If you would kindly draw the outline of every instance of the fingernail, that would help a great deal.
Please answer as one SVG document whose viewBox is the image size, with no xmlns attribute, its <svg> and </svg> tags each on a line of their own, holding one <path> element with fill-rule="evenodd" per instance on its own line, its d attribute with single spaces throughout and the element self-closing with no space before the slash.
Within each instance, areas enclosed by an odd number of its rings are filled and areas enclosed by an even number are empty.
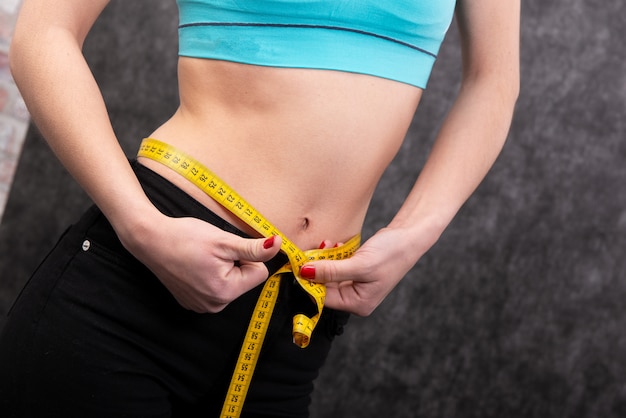
<svg viewBox="0 0 626 418">
<path fill-rule="evenodd" d="M 319 244 L 319 249 L 324 249 L 326 245 L 325 241 L 322 241 L 320 245 Z"/>
<path fill-rule="evenodd" d="M 334 246 L 334 248 L 338 248 L 339 247 L 339 243 L 336 243 Z"/>
<path fill-rule="evenodd" d="M 264 249 L 268 249 L 272 247 L 274 243 L 275 239 L 275 235 L 272 235 L 272 236 L 268 238 L 264 241 L 263 246 Z"/>
<path fill-rule="evenodd" d="M 315 268 L 314 266 L 306 265 L 308 266 L 303 266 L 300 270 L 300 274 L 302 278 L 307 279 L 314 279 L 315 277 Z"/>
</svg>

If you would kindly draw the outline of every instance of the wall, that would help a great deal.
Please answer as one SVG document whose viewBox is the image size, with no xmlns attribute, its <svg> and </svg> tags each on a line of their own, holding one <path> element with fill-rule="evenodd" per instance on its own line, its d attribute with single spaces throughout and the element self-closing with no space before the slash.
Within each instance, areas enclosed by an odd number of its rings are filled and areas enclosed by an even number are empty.
<svg viewBox="0 0 626 418">
<path fill-rule="evenodd" d="M 489 176 L 460 212 L 441 239 L 370 318 L 353 318 L 317 381 L 312 417 L 600 417 L 626 417 L 626 393 L 621 379 L 626 373 L 626 262 L 623 255 L 626 249 L 626 64 L 622 41 L 626 36 L 626 2 L 592 0 L 524 0 L 523 5 L 522 92 L 507 145 Z M 174 2 L 138 2 L 112 1 L 85 47 L 110 108 L 112 121 L 126 150 L 132 155 L 139 139 L 170 114 L 175 106 L 175 41 Z M 87 206 L 88 200 L 54 159 L 35 129 L 30 129 L 0 232 L 0 312 L 7 310 L 19 287 L 68 222 Z M 406 195 L 458 85 L 459 51 L 455 29 L 444 44 L 433 78 L 401 151 L 383 179 L 372 207 L 365 235 L 386 224 Z"/>
</svg>

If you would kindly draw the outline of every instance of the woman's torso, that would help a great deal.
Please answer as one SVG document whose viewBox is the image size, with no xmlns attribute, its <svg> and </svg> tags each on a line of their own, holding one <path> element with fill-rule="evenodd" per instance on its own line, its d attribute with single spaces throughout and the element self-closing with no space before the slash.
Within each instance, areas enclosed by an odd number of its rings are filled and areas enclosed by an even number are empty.
<svg viewBox="0 0 626 418">
<path fill-rule="evenodd" d="M 322 240 L 345 241 L 360 231 L 371 197 L 381 175 L 397 151 L 405 135 L 421 96 L 421 89 L 406 84 L 377 77 L 337 71 L 264 67 L 214 60 L 180 57 L 179 66 L 180 107 L 172 117 L 151 135 L 192 155 L 223 179 L 280 230 L 302 249 L 316 248 Z M 142 163 L 170 180 L 211 209 L 243 230 L 251 231 L 194 185 L 158 163 L 141 159 Z"/>
</svg>

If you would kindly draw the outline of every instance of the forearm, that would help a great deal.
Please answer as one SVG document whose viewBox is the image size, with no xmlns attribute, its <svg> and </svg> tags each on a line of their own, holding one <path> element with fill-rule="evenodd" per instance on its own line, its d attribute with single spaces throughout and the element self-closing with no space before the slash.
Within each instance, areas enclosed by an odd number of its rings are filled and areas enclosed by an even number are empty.
<svg viewBox="0 0 626 418">
<path fill-rule="evenodd" d="M 490 80 L 483 82 L 468 82 L 464 84 L 437 137 L 430 155 L 413 188 L 399 211 L 389 226 L 406 230 L 408 240 L 427 247 L 424 251 L 433 245 L 461 207 L 481 182 L 493 164 L 501 150 L 507 136 L 517 95 L 515 88 Z"/>
<path fill-rule="evenodd" d="M 501 150 L 508 132 L 519 89 L 519 34 L 520 0 L 486 0 L 478 2 L 470 0 L 458 0 L 456 13 L 462 41 L 463 69 L 463 82 L 458 96 L 441 128 L 427 161 L 407 198 L 387 228 L 382 228 L 366 241 L 353 257 L 343 260 L 325 260 L 308 263 L 303 267 L 309 280 L 327 284 L 326 306 L 336 309 L 349 311 L 360 315 L 368 315 L 377 307 L 421 257 L 433 245 L 461 207 L 485 176 Z"/>
<path fill-rule="evenodd" d="M 489 0 L 478 2 L 458 0 L 456 14 L 460 34 L 463 63 L 462 87 L 456 100 L 438 135 L 430 155 L 414 187 L 390 226 L 405 229 L 408 242 L 421 246 L 421 253 L 425 252 L 438 238 L 464 203 L 486 175 L 501 150 L 509 130 L 515 103 L 518 97 L 520 80 L 519 65 L 520 0 L 507 1 Z"/>
<path fill-rule="evenodd" d="M 131 207 L 147 207 L 148 201 L 136 180 L 111 126 L 102 96 L 80 49 L 82 40 L 69 30 L 55 25 L 50 25 L 40 30 L 33 30 L 34 24 L 39 22 L 30 13 L 18 24 L 11 49 L 10 63 L 14 77 L 35 122 L 52 149 L 67 169 L 113 222 L 121 224 L 128 222 L 127 215 L 134 212 Z"/>
</svg>

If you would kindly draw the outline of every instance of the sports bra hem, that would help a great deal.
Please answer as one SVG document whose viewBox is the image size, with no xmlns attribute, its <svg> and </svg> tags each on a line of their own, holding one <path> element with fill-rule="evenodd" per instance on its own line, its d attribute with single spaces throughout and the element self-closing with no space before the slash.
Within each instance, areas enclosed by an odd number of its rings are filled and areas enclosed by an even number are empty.
<svg viewBox="0 0 626 418">
<path fill-rule="evenodd" d="M 255 65 L 285 68 L 302 68 L 341 71 L 369 75 L 405 83 L 422 89 L 426 88 L 436 57 L 436 53 L 382 36 L 376 36 L 361 31 L 328 27 L 297 25 L 273 25 L 269 33 L 267 25 L 235 24 L 194 23 L 181 25 L 179 29 L 179 56 L 212 59 Z"/>
</svg>

